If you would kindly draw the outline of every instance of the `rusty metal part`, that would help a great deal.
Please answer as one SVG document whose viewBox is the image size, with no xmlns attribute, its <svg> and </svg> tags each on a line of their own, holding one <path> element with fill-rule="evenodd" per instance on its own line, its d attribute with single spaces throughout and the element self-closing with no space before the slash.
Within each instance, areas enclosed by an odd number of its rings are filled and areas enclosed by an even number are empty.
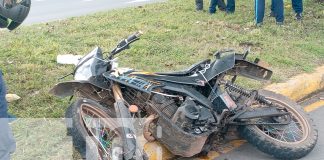
<svg viewBox="0 0 324 160">
<path fill-rule="evenodd" d="M 158 141 L 165 145 L 165 147 L 169 149 L 174 155 L 178 155 L 184 157 L 191 157 L 201 152 L 206 141 L 210 133 L 208 132 L 198 135 L 191 134 L 184 131 L 180 128 L 174 124 L 168 119 L 160 117 L 158 121 L 158 127 L 153 129 L 152 128 L 154 137 L 158 137 L 157 138 Z M 161 129 L 157 128 L 160 127 Z"/>
<path fill-rule="evenodd" d="M 110 92 L 111 91 L 105 90 L 101 90 L 98 88 L 94 86 L 88 85 L 84 85 L 84 87 L 80 88 L 75 91 L 75 95 L 78 97 L 80 97 L 94 100 L 98 102 L 101 102 L 109 106 L 112 106 L 114 102 L 114 100 Z M 101 91 L 98 91 L 99 90 Z"/>
<path fill-rule="evenodd" d="M 156 115 L 151 115 L 145 120 L 143 130 L 143 135 L 145 139 L 149 142 L 152 142 L 156 140 L 153 136 L 151 132 L 149 131 L 149 127 L 150 125 L 153 121 L 154 120 L 159 116 Z"/>
<path fill-rule="evenodd" d="M 120 86 L 116 83 L 115 82 L 112 86 L 113 93 L 115 98 L 115 101 L 122 100 L 123 100 L 122 92 L 121 91 Z"/>
<path fill-rule="evenodd" d="M 154 104 L 151 104 L 151 108 L 155 110 L 155 111 L 159 116 L 159 120 L 158 118 L 157 124 L 149 128 L 149 129 L 153 134 L 153 136 L 169 150 L 172 154 L 184 157 L 191 157 L 201 152 L 206 141 L 208 137 L 214 130 L 209 132 L 205 132 L 205 133 L 199 135 L 195 135 L 184 131 L 176 125 L 160 111 L 158 109 Z"/>
</svg>

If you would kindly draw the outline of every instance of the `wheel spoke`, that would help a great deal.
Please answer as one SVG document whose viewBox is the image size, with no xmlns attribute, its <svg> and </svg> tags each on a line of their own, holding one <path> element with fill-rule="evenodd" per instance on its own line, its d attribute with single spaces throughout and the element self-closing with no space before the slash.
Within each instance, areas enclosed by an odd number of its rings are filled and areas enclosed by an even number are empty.
<svg viewBox="0 0 324 160">
<path fill-rule="evenodd" d="M 93 137 L 94 139 L 98 144 L 99 149 L 98 147 L 99 152 L 103 153 L 102 157 L 111 157 L 112 141 L 114 137 L 115 139 L 117 135 L 115 131 L 113 131 L 108 128 L 106 128 L 107 124 L 104 123 L 107 123 L 100 118 L 108 118 L 106 117 L 102 117 L 100 113 L 97 113 L 98 111 L 90 106 L 81 106 L 81 119 L 84 123 L 84 126 Z"/>
<path fill-rule="evenodd" d="M 259 130 L 268 136 L 278 140 L 281 141 L 290 143 L 297 142 L 303 139 L 304 134 L 303 127 L 302 128 L 303 123 L 301 123 L 296 115 L 292 112 L 291 117 L 288 116 L 280 117 L 277 119 L 260 119 L 256 122 L 261 123 L 275 123 L 272 121 L 284 120 L 290 118 L 291 118 L 290 123 L 286 125 L 261 125 L 263 124 L 257 125 L 257 126 Z M 284 109 L 288 112 L 289 112 L 288 109 Z M 280 104 L 275 104 L 278 105 Z"/>
</svg>

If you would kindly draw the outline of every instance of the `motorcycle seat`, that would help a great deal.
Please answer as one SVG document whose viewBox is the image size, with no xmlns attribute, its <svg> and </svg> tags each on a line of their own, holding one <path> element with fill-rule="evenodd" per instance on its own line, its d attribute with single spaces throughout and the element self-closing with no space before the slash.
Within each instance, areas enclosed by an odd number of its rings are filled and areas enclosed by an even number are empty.
<svg viewBox="0 0 324 160">
<path fill-rule="evenodd" d="M 206 60 L 201 61 L 195 64 L 194 64 L 187 69 L 185 70 L 172 72 L 158 73 L 154 73 L 158 75 L 175 76 L 188 76 L 192 74 L 194 73 L 192 72 L 196 72 L 203 69 L 205 66 L 205 65 L 210 63 L 211 61 L 210 59 L 206 59 Z"/>
</svg>

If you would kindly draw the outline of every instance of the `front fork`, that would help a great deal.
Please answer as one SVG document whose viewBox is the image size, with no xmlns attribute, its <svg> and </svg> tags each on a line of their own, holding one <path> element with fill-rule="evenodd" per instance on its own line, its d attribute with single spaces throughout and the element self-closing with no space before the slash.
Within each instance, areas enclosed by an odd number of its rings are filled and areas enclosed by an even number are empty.
<svg viewBox="0 0 324 160">
<path fill-rule="evenodd" d="M 133 125 L 131 114 L 129 110 L 125 105 L 123 97 L 119 84 L 113 82 L 112 89 L 115 100 L 115 102 L 114 107 L 116 112 L 116 116 L 118 120 L 119 127 L 117 128 L 120 130 L 123 142 L 123 155 L 124 159 L 129 160 L 134 159 L 138 160 L 142 160 L 143 158 L 142 152 L 139 148 L 139 146 L 136 139 L 135 133 L 135 129 Z"/>
</svg>

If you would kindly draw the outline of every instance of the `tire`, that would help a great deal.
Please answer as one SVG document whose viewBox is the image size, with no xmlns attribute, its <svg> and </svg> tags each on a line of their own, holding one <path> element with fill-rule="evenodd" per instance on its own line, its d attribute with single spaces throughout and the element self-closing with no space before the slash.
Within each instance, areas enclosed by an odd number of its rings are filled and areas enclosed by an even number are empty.
<svg viewBox="0 0 324 160">
<path fill-rule="evenodd" d="M 284 104 L 286 109 L 290 108 L 289 112 L 299 117 L 300 122 L 299 124 L 303 123 L 305 127 L 303 129 L 303 135 L 299 141 L 291 142 L 284 141 L 280 139 L 276 139 L 273 137 L 267 134 L 260 129 L 260 126 L 255 125 L 239 126 L 238 130 L 242 137 L 246 139 L 250 143 L 255 146 L 260 150 L 279 159 L 297 159 L 301 158 L 305 156 L 312 151 L 315 146 L 317 141 L 318 135 L 316 128 L 313 122 L 305 112 L 300 105 L 284 96 L 273 92 L 264 90 L 260 90 L 259 94 L 266 97 L 268 100 L 275 101 L 281 104 Z M 267 125 L 263 125 L 264 128 Z M 291 122 L 290 126 L 292 124 L 292 120 Z M 297 126 L 297 123 L 294 124 Z"/>
<path fill-rule="evenodd" d="M 89 136 L 89 132 L 85 128 L 80 115 L 81 113 L 81 106 L 84 105 L 89 105 L 94 108 L 100 110 L 104 115 L 105 113 L 105 117 L 100 117 L 103 118 L 114 118 L 116 117 L 115 113 L 114 108 L 103 107 L 103 106 L 96 102 L 92 100 L 88 99 L 77 99 L 66 111 L 65 116 L 67 119 L 67 127 L 68 125 L 67 131 L 68 135 L 72 136 L 73 140 L 73 144 L 76 149 L 81 155 L 83 159 L 94 159 L 98 160 L 98 156 L 100 156 L 97 145 L 95 142 L 87 140 Z"/>
</svg>

